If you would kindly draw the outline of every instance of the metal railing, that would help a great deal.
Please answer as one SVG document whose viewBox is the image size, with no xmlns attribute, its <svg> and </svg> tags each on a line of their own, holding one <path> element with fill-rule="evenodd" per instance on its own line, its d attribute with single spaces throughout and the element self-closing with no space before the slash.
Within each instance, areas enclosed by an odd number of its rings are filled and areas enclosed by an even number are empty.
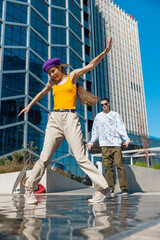
<svg viewBox="0 0 160 240">
<path fill-rule="evenodd" d="M 129 158 L 130 160 L 130 165 L 133 165 L 133 159 L 139 157 L 145 157 L 146 155 L 146 151 L 148 156 L 149 157 L 156 156 L 160 156 L 160 147 L 157 147 L 153 148 L 148 148 L 142 149 L 128 150 L 122 151 L 122 158 Z M 102 154 L 100 153 L 97 154 L 91 154 L 91 159 L 92 163 L 97 165 L 99 170 L 102 172 L 102 162 L 100 161 L 96 161 L 95 163 L 94 158 L 98 157 L 102 158 Z"/>
</svg>

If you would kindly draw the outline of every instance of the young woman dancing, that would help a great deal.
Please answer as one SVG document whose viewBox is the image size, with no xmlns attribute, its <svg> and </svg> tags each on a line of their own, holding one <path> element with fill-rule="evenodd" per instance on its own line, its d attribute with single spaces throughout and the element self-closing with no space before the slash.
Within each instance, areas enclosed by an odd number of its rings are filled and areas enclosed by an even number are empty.
<svg viewBox="0 0 160 240">
<path fill-rule="evenodd" d="M 92 202 L 98 202 L 103 201 L 106 197 L 110 195 L 110 191 L 107 183 L 105 179 L 98 169 L 90 162 L 85 152 L 83 141 L 83 137 L 81 127 L 78 116 L 76 112 L 76 98 L 78 93 L 81 102 L 90 105 L 94 105 L 98 100 L 98 98 L 91 94 L 86 92 L 78 83 L 77 85 L 77 79 L 97 66 L 104 57 L 110 50 L 112 46 L 112 38 L 111 38 L 106 49 L 86 66 L 82 68 L 74 70 L 68 75 L 64 72 L 64 66 L 61 62 L 59 58 L 53 58 L 46 61 L 43 66 L 43 71 L 49 74 L 51 79 L 46 85 L 42 91 L 37 94 L 27 107 L 22 110 L 19 114 L 19 117 L 23 112 L 27 114 L 32 106 L 43 97 L 47 93 L 52 90 L 53 94 L 54 102 L 54 106 L 53 110 L 50 115 L 46 130 L 44 142 L 43 149 L 40 155 L 40 159 L 37 161 L 32 170 L 29 178 L 26 178 L 23 182 L 26 188 L 25 195 L 26 203 L 30 204 L 37 203 L 37 200 L 34 194 L 35 189 L 42 177 L 46 168 L 52 159 L 53 155 L 64 140 L 66 138 L 67 141 L 72 150 L 74 155 L 77 162 L 81 168 L 90 178 L 94 184 L 96 190 L 92 198 L 87 201 Z"/>
</svg>

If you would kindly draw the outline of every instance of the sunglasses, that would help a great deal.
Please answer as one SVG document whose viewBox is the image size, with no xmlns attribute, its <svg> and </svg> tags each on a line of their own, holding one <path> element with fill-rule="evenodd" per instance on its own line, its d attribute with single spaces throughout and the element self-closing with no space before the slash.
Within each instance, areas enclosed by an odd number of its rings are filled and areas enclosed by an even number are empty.
<svg viewBox="0 0 160 240">
<path fill-rule="evenodd" d="M 101 107 L 106 106 L 109 104 L 107 103 L 103 103 L 105 104 L 101 104 Z"/>
</svg>

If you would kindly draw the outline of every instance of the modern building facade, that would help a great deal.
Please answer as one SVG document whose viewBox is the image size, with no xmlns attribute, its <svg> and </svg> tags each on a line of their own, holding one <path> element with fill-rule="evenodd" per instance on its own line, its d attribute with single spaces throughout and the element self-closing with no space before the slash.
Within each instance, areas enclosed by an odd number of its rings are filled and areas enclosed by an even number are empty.
<svg viewBox="0 0 160 240">
<path fill-rule="evenodd" d="M 70 63 L 72 66 L 65 70 L 69 73 L 73 69 L 83 67 L 104 50 L 111 35 L 114 42 L 112 50 L 93 71 L 88 73 L 79 79 L 79 83 L 87 90 L 101 97 L 108 97 L 111 101 L 112 109 L 120 113 L 127 127 L 128 132 L 136 135 L 140 133 L 141 123 L 143 126 L 145 135 L 148 134 L 143 82 L 138 33 L 137 22 L 118 7 L 108 0 L 34 0 L 5 0 L 0 2 L 0 105 L 1 109 L 0 122 L 0 154 L 1 158 L 10 156 L 13 151 L 20 151 L 27 148 L 32 140 L 38 148 L 37 155 L 42 150 L 46 124 L 54 103 L 51 93 L 47 94 L 37 103 L 33 106 L 28 115 L 22 116 L 18 119 L 18 114 L 33 98 L 38 92 L 42 90 L 49 79 L 46 73 L 42 71 L 43 63 L 48 59 L 54 57 L 59 57 L 63 63 Z M 81 106 L 77 98 L 77 110 L 81 124 L 84 137 L 84 142 L 87 142 L 95 114 L 101 110 L 99 103 L 94 107 Z M 65 141 L 54 155 L 53 159 L 62 161 L 69 171 L 76 176 L 83 176 L 81 169 L 77 166 L 73 154 L 66 141 Z"/>
<path fill-rule="evenodd" d="M 148 129 L 146 109 L 144 89 L 142 69 L 139 40 L 138 29 L 137 23 L 132 16 L 127 14 L 111 1 L 107 0 L 103 1 L 101 0 L 93 1 L 93 16 L 94 20 L 92 25 L 94 29 L 94 42 L 96 46 L 95 51 L 96 55 L 105 48 L 107 40 L 112 36 L 114 44 L 113 45 L 112 50 L 109 54 L 107 60 L 107 64 L 99 66 L 99 71 L 97 71 L 96 81 L 97 87 L 99 90 L 104 88 L 107 93 L 105 91 L 104 95 L 109 95 L 111 105 L 113 110 L 119 112 L 125 123 L 129 133 L 139 135 L 139 134 L 148 135 Z M 104 92 L 99 92 L 100 96 L 102 96 Z M 107 65 L 107 68 L 104 67 Z"/>
</svg>

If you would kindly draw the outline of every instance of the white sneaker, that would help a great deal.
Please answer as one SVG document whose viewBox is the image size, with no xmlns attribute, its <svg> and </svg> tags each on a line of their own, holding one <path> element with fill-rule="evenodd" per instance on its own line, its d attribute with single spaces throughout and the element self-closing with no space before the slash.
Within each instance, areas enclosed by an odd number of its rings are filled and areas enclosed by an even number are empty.
<svg viewBox="0 0 160 240">
<path fill-rule="evenodd" d="M 111 193 L 111 197 L 115 197 L 115 194 L 113 190 Z"/>
<path fill-rule="evenodd" d="M 93 196 L 93 198 L 89 199 L 88 198 L 88 202 L 92 203 L 96 202 L 95 203 L 103 201 L 105 198 L 110 196 L 111 192 L 109 189 L 106 189 L 101 192 L 102 191 L 96 191 Z"/>
<path fill-rule="evenodd" d="M 25 187 L 26 188 L 24 196 L 26 200 L 26 203 L 29 204 L 36 204 L 38 201 L 35 196 L 34 193 L 34 191 L 33 190 L 29 190 L 28 187 L 27 181 L 29 178 L 28 177 L 26 178 L 22 181 L 22 183 Z"/>
<path fill-rule="evenodd" d="M 36 204 L 38 201 L 35 196 L 33 191 L 29 190 L 26 189 L 24 196 L 26 200 L 26 203 L 29 204 Z"/>
</svg>

